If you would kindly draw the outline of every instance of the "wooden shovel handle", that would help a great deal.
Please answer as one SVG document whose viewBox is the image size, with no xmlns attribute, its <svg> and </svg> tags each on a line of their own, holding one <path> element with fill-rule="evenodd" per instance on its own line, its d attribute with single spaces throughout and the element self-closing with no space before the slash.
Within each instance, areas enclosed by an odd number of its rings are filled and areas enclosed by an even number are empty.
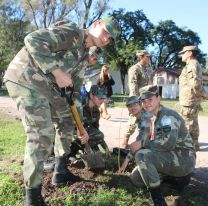
<svg viewBox="0 0 208 206">
<path fill-rule="evenodd" d="M 75 104 L 71 105 L 70 106 L 71 110 L 75 121 L 81 136 L 84 135 L 84 128 L 82 123 L 80 119 L 80 117 Z"/>
</svg>

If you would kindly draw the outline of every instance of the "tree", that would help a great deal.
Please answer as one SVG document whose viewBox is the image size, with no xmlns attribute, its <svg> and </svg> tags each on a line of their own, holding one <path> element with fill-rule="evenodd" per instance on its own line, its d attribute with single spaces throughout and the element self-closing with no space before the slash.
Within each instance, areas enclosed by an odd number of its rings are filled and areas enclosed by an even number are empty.
<svg viewBox="0 0 208 206">
<path fill-rule="evenodd" d="M 82 28 L 86 28 L 90 25 L 91 25 L 94 20 L 101 18 L 102 15 L 109 9 L 110 9 L 109 4 L 110 0 L 99 0 L 95 1 L 91 0 L 79 0 L 75 7 L 74 12 L 75 10 L 76 18 L 77 18 L 76 21 Z"/>
<path fill-rule="evenodd" d="M 20 1 L 15 1 L 19 6 L 23 8 L 26 14 L 27 19 L 34 25 L 34 29 L 36 30 L 41 28 L 45 28 L 49 27 L 53 23 L 65 19 L 69 19 L 78 23 L 81 27 L 85 28 L 95 20 L 101 17 L 104 12 L 108 10 L 108 4 L 110 0 L 40 0 L 22 0 Z"/>
<path fill-rule="evenodd" d="M 151 55 L 152 53 L 152 61 L 153 67 L 157 68 L 160 67 L 167 67 L 171 68 L 178 67 L 182 67 L 183 62 L 182 64 L 181 58 L 178 56 L 178 52 L 185 46 L 190 45 L 194 45 L 198 46 L 201 42 L 200 39 L 196 33 L 186 28 L 181 28 L 177 27 L 175 23 L 171 20 L 165 20 L 167 21 L 162 21 L 156 26 L 151 30 L 151 38 L 153 41 Z M 203 55 L 200 51 L 199 57 L 199 61 L 203 63 L 204 66 L 204 62 L 205 63 L 203 59 L 204 53 Z"/>
<path fill-rule="evenodd" d="M 24 17 L 24 14 L 20 8 L 16 7 L 13 3 L 8 1 L 8 2 L 2 5 L 1 4 L 0 11 L 0 70 L 1 72 L 5 70 L 11 60 L 14 56 L 20 49 L 23 45 L 23 40 L 26 34 L 26 32 L 28 28 L 29 22 L 27 22 L 23 21 Z"/>
<path fill-rule="evenodd" d="M 129 68 L 135 63 L 135 54 L 137 49 L 143 49 L 151 43 L 151 39 L 149 38 L 149 34 L 150 30 L 153 26 L 151 22 L 146 17 L 142 10 L 140 10 L 133 12 L 126 12 L 126 14 L 124 9 L 120 9 L 119 11 L 114 11 L 111 15 L 115 17 L 119 22 L 121 29 L 121 34 L 118 40 L 116 40 L 116 47 L 112 47 L 112 45 L 108 45 L 104 50 L 104 54 L 105 62 L 109 64 L 114 68 L 119 70 L 121 75 L 121 80 L 123 88 L 123 93 L 125 93 L 125 77 L 127 73 Z"/>
</svg>

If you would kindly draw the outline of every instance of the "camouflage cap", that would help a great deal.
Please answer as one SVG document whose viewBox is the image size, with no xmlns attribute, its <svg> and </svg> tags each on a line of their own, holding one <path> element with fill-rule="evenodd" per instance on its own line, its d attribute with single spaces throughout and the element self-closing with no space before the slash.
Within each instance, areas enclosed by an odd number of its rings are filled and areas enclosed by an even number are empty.
<svg viewBox="0 0 208 206">
<path fill-rule="evenodd" d="M 140 103 L 141 99 L 140 101 L 140 97 L 135 96 L 131 96 L 130 98 L 129 96 L 126 102 L 126 105 L 127 107 L 134 104 L 139 103 Z"/>
<path fill-rule="evenodd" d="M 140 50 L 136 51 L 136 56 L 142 56 L 143 55 L 150 56 L 150 54 L 145 50 Z"/>
<path fill-rule="evenodd" d="M 142 87 L 140 90 L 140 96 L 141 100 L 147 99 L 155 95 L 159 95 L 159 87 L 156 85 L 147 85 L 149 86 Z"/>
<path fill-rule="evenodd" d="M 186 52 L 187 51 L 198 51 L 198 49 L 195 45 L 192 45 L 188 46 L 184 46 L 182 50 L 182 51 L 179 52 L 179 56 L 180 55 Z"/>
<path fill-rule="evenodd" d="M 90 89 L 90 93 L 94 95 L 98 98 L 101 99 L 105 99 L 106 97 L 104 89 L 99 87 L 100 86 L 95 85 L 92 85 Z"/>
<path fill-rule="evenodd" d="M 118 21 L 113 17 L 111 16 L 107 16 L 102 19 L 105 25 L 108 32 L 113 38 L 115 41 L 116 39 L 119 35 L 120 35 L 121 31 Z"/>
</svg>

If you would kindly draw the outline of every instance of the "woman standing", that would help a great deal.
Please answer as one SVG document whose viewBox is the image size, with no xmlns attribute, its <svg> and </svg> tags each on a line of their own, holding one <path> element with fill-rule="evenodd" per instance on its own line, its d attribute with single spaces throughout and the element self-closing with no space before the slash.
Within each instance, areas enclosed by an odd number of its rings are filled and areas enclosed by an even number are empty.
<svg viewBox="0 0 208 206">
<path fill-rule="evenodd" d="M 107 98 L 101 105 L 99 111 L 100 109 L 101 116 L 105 119 L 109 119 L 111 116 L 108 114 L 107 109 L 107 105 L 106 105 L 109 101 L 109 100 L 113 93 L 112 87 L 115 83 L 109 71 L 109 66 L 107 65 L 103 65 L 101 69 L 100 75 L 97 83 L 99 87 L 100 87 L 104 88 L 105 92 L 105 94 Z"/>
</svg>

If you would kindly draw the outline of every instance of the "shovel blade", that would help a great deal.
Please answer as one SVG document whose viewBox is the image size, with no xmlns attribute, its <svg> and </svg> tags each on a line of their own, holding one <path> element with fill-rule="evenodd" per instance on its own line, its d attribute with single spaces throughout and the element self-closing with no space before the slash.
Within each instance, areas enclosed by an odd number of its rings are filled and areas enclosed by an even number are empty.
<svg viewBox="0 0 208 206">
<path fill-rule="evenodd" d="M 86 168 L 91 169 L 101 169 L 105 168 L 105 163 L 102 156 L 101 152 L 97 151 L 96 152 L 85 154 L 82 155 L 82 159 L 84 163 Z"/>
</svg>

